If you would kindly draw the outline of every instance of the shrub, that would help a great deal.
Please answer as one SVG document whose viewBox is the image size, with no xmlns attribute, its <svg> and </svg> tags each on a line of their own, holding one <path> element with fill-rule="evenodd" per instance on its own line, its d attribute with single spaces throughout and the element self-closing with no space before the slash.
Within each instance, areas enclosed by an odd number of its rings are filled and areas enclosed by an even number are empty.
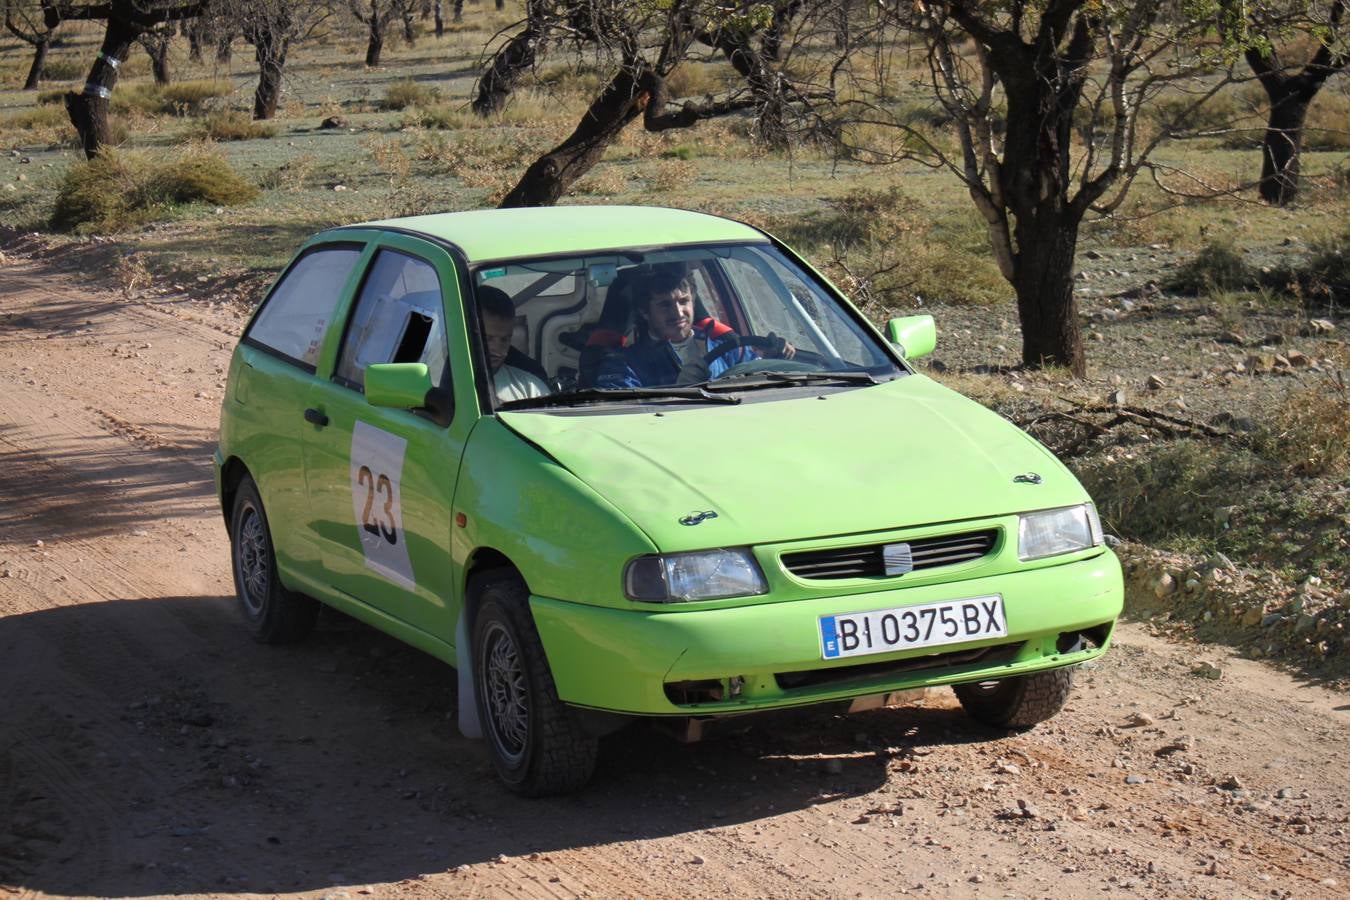
<svg viewBox="0 0 1350 900">
<path fill-rule="evenodd" d="M 80 233 L 107 233 L 126 229 L 160 217 L 177 205 L 200 201 L 221 205 L 232 205 L 245 202 L 258 194 L 257 189 L 239 176 L 216 149 L 199 145 L 190 147 L 168 161 L 148 154 L 105 150 L 92 160 L 73 164 L 67 171 L 58 193 L 52 216 L 52 227 L 56 230 Z"/>
<path fill-rule="evenodd" d="M 1197 295 L 1219 290 L 1240 290 L 1255 286 L 1256 274 L 1230 240 L 1211 241 L 1199 250 L 1194 257 L 1182 265 L 1168 285 L 1173 289 L 1181 292 Z"/>
<path fill-rule="evenodd" d="M 1326 389 L 1310 388 L 1291 394 L 1266 427 L 1258 434 L 1256 448 L 1289 474 L 1295 476 L 1344 476 L 1350 469 L 1350 386 L 1338 375 L 1324 378 Z"/>
<path fill-rule="evenodd" d="M 21 110 L 7 117 L 3 121 L 6 129 L 11 128 L 34 130 L 53 127 L 70 122 L 64 107 L 45 106 L 39 106 L 33 108 Z"/>
<path fill-rule="evenodd" d="M 1312 242 L 1310 255 L 1302 265 L 1277 269 L 1269 277 L 1272 286 L 1295 294 L 1307 305 L 1342 305 L 1350 302 L 1350 227 L 1337 234 Z"/>
<path fill-rule="evenodd" d="M 161 88 L 164 111 L 180 115 L 197 115 L 203 112 L 212 101 L 232 94 L 235 89 L 233 82 L 222 79 L 209 79 L 172 83 Z"/>
<path fill-rule="evenodd" d="M 231 81 L 220 79 L 209 79 L 183 82 L 162 86 L 149 83 L 130 84 L 115 89 L 110 100 L 110 108 L 115 112 L 123 113 L 136 111 L 149 115 L 171 114 L 184 116 L 201 114 L 212 102 L 233 93 L 235 87 Z"/>
<path fill-rule="evenodd" d="M 439 90 L 433 86 L 409 80 L 391 83 L 386 90 L 384 97 L 379 106 L 385 110 L 401 110 L 411 107 L 426 107 L 435 103 L 439 98 Z"/>
<path fill-rule="evenodd" d="M 42 81 L 66 81 L 78 79 L 84 77 L 90 69 L 92 61 L 78 58 L 58 58 L 46 60 L 42 75 Z"/>
<path fill-rule="evenodd" d="M 198 138 L 216 141 L 230 141 L 245 140 L 274 137 L 278 130 L 274 123 L 253 120 L 248 114 L 235 110 L 211 113 L 196 122 L 192 130 L 193 135 Z"/>
<path fill-rule="evenodd" d="M 37 104 L 41 106 L 59 104 L 63 103 L 64 95 L 68 92 L 64 89 L 56 89 L 52 90 L 40 91 L 37 96 Z"/>
</svg>

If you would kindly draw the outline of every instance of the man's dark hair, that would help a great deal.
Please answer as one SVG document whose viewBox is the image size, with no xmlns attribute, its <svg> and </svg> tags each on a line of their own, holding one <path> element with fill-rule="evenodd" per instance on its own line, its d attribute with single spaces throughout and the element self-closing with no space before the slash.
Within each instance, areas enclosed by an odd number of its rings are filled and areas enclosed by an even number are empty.
<svg viewBox="0 0 1350 900">
<path fill-rule="evenodd" d="M 678 287 L 688 276 L 690 269 L 686 262 L 674 262 L 662 263 L 651 266 L 645 281 L 645 295 L 644 300 L 657 293 L 669 293 Z"/>
<path fill-rule="evenodd" d="M 490 315 L 495 317 L 515 320 L 515 309 L 514 304 L 509 295 L 501 289 L 489 286 L 479 286 L 476 291 L 478 307 L 482 315 Z"/>
</svg>

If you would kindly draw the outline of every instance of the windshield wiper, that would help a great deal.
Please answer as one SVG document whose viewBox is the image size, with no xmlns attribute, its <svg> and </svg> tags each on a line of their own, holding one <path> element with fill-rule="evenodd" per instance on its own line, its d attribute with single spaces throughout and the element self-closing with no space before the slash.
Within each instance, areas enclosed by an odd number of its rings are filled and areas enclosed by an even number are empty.
<svg viewBox="0 0 1350 900">
<path fill-rule="evenodd" d="M 707 383 L 710 387 L 717 388 L 723 386 L 729 389 L 742 390 L 777 386 L 781 385 L 814 384 L 829 382 L 852 384 L 880 384 L 883 380 L 865 371 L 819 372 L 781 372 L 769 370 L 760 372 L 748 373 L 742 377 Z"/>
<path fill-rule="evenodd" d="M 627 388 L 608 389 L 600 388 L 588 388 L 507 402 L 497 408 L 507 411 L 569 405 L 573 403 L 632 400 L 657 399 L 691 400 L 705 402 L 737 404 L 741 402 L 741 397 L 723 393 L 713 393 L 700 386 L 675 387 Z"/>
</svg>

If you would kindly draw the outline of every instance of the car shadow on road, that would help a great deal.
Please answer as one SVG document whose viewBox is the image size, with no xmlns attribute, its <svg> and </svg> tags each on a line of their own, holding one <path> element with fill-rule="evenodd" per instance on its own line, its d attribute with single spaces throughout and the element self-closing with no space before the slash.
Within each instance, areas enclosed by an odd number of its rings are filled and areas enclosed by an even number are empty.
<svg viewBox="0 0 1350 900">
<path fill-rule="evenodd" d="M 887 709 L 845 717 L 832 708 L 815 707 L 737 720 L 722 738 L 683 746 L 651 726 L 632 727 L 608 738 L 594 783 L 573 796 L 533 800 L 513 796 L 495 781 L 482 745 L 457 735 L 452 669 L 349 618 L 326 612 L 310 639 L 290 648 L 252 643 L 235 617 L 231 597 L 128 599 L 55 608 L 0 619 L 0 851 L 0 886 L 57 894 L 136 896 L 189 893 L 285 892 L 400 881 L 498 859 L 682 835 L 751 822 L 838 798 L 867 795 L 900 779 L 922 784 L 924 768 L 939 764 L 950 745 L 990 737 L 951 708 Z"/>
</svg>

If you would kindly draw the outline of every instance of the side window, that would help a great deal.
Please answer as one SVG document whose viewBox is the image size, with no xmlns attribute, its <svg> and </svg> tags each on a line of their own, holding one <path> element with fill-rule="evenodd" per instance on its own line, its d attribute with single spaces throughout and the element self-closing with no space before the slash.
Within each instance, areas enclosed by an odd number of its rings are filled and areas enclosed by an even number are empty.
<svg viewBox="0 0 1350 900">
<path fill-rule="evenodd" d="M 448 358 L 440 283 L 434 268 L 423 260 L 393 250 L 382 250 L 376 257 L 367 275 L 349 322 L 335 373 L 336 380 L 350 387 L 363 390 L 365 368 L 372 364 L 395 362 L 422 362 L 427 364 L 433 384 L 441 385 Z"/>
<path fill-rule="evenodd" d="M 249 340 L 312 368 L 316 364 L 321 345 L 343 287 L 362 252 L 360 247 L 345 246 L 311 251 L 295 263 L 267 300 L 246 336 Z"/>
</svg>

